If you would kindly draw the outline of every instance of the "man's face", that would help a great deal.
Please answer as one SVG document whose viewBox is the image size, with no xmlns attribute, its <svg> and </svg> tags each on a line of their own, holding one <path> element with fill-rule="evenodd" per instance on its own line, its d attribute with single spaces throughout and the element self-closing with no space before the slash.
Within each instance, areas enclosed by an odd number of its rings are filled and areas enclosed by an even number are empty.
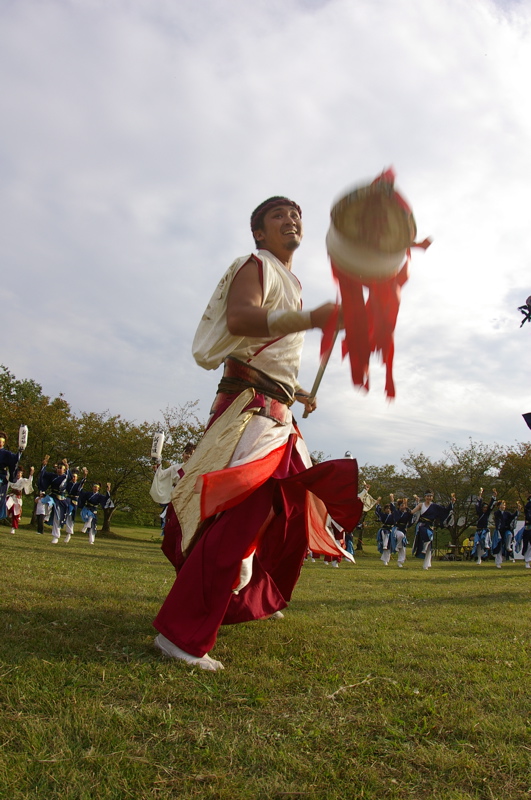
<svg viewBox="0 0 531 800">
<path fill-rule="evenodd" d="M 100 485 L 98 484 L 94 484 L 92 488 L 93 493 L 98 493 L 100 488 Z"/>
<path fill-rule="evenodd" d="M 5 438 L 1 437 L 0 437 L 0 449 L 4 447 L 5 445 Z"/>
<path fill-rule="evenodd" d="M 301 242 L 303 234 L 302 222 L 298 212 L 293 206 L 280 205 L 272 208 L 265 215 L 262 228 L 254 232 L 255 237 L 259 243 L 260 248 L 267 249 L 275 255 L 279 253 L 290 253 L 297 249 Z"/>
<path fill-rule="evenodd" d="M 57 475 L 61 475 L 65 474 L 66 468 L 63 464 L 60 464 L 56 465 L 56 471 Z"/>
</svg>

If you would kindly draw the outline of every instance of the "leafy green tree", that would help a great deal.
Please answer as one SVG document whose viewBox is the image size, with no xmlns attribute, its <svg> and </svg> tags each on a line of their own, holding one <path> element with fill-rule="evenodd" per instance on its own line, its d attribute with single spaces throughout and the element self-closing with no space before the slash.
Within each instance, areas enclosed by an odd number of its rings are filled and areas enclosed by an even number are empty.
<svg viewBox="0 0 531 800">
<path fill-rule="evenodd" d="M 513 500 L 517 498 L 524 504 L 527 502 L 527 498 L 531 495 L 531 443 L 518 443 L 515 447 L 506 449 L 500 470 L 499 475 L 504 484 L 505 499 Z"/>
<path fill-rule="evenodd" d="M 38 473 L 45 454 L 50 454 L 55 462 L 66 456 L 75 434 L 76 424 L 68 404 L 61 394 L 53 399 L 44 394 L 40 385 L 32 380 L 17 380 L 5 366 L 0 366 L 0 428 L 8 433 L 8 447 L 14 451 L 18 447 L 18 429 L 21 424 L 28 424 L 29 432 L 28 445 L 20 463 L 26 467 L 34 466 Z"/>
<path fill-rule="evenodd" d="M 102 530 L 109 533 L 111 518 L 116 510 L 127 511 L 137 523 L 150 523 L 161 510 L 150 498 L 149 491 L 153 476 L 153 470 L 150 456 L 152 439 L 155 432 L 163 429 L 166 435 L 164 453 L 171 463 L 181 461 L 184 447 L 190 441 L 198 441 L 204 428 L 194 411 L 198 401 L 189 401 L 183 407 L 167 408 L 163 415 L 163 423 L 135 423 L 125 420 L 119 415 L 111 415 L 107 413 L 82 413 L 77 422 L 77 446 L 74 452 L 77 466 L 86 466 L 89 471 L 87 486 L 95 479 L 104 487 L 107 482 L 111 482 L 111 497 L 115 508 L 105 509 Z"/>
<path fill-rule="evenodd" d="M 170 463 L 181 463 L 185 446 L 190 442 L 197 443 L 203 434 L 205 426 L 198 418 L 196 411 L 199 401 L 187 401 L 184 405 L 171 407 L 167 406 L 165 410 L 161 412 L 163 421 L 155 424 L 156 430 L 163 431 L 165 435 L 163 454 L 164 460 Z"/>
<path fill-rule="evenodd" d="M 69 457 L 71 467 L 85 467 L 89 470 L 85 487 L 90 489 L 95 482 L 100 484 L 104 493 L 107 481 L 111 484 L 111 498 L 115 507 L 104 510 L 102 532 L 109 532 L 111 518 L 117 509 L 130 511 L 135 519 L 140 521 L 150 505 L 149 500 L 149 488 L 152 476 L 150 457 L 150 447 L 154 426 L 145 422 L 138 424 L 125 420 L 119 415 L 111 415 L 107 413 L 83 412 L 77 420 L 77 436 L 72 445 Z"/>
<path fill-rule="evenodd" d="M 401 497 L 408 497 L 412 489 L 412 482 L 403 471 L 399 472 L 394 465 L 388 464 L 380 466 L 365 465 L 359 469 L 360 483 L 360 487 L 366 482 L 370 488 L 370 494 L 375 498 L 381 497 L 384 502 L 387 502 L 388 494 L 394 494 L 396 498 Z"/>
</svg>

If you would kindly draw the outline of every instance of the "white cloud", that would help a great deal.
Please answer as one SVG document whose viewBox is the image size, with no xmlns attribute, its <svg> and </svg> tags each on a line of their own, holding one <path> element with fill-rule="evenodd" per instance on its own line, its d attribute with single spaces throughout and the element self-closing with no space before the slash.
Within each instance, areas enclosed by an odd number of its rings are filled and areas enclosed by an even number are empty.
<svg viewBox="0 0 531 800">
<path fill-rule="evenodd" d="M 305 287 L 306 308 L 335 295 L 324 245 L 330 204 L 341 191 L 394 163 L 399 185 L 413 205 L 421 238 L 432 233 L 435 243 L 427 253 L 415 253 L 395 336 L 397 401 L 385 403 L 381 366 L 373 365 L 371 393 L 363 396 L 352 388 L 347 368 L 335 353 L 319 394 L 320 411 L 302 424 L 310 447 L 337 456 L 350 448 L 364 462 L 396 462 L 411 448 L 437 456 L 449 442 L 475 438 L 509 444 L 527 436 L 520 414 L 528 409 L 526 371 L 531 325 L 520 329 L 518 307 L 530 293 L 531 234 L 528 221 L 531 115 L 526 99 L 531 63 L 531 13 L 526 3 L 409 0 L 301 2 L 151 2 L 19 0 L 0 9 L 0 51 L 5 119 L 0 134 L 0 153 L 4 331 L 23 330 L 23 341 L 1 358 L 17 377 L 33 377 L 52 395 L 62 391 L 76 409 L 109 410 L 130 418 L 153 419 L 161 408 L 199 398 L 205 416 L 218 378 L 195 367 L 189 351 L 194 328 L 217 280 L 233 258 L 251 250 L 248 215 L 263 198 L 282 191 L 303 204 L 306 237 L 294 267 Z M 302 379 L 309 386 L 318 365 L 318 335 L 311 333 L 304 357 Z"/>
</svg>

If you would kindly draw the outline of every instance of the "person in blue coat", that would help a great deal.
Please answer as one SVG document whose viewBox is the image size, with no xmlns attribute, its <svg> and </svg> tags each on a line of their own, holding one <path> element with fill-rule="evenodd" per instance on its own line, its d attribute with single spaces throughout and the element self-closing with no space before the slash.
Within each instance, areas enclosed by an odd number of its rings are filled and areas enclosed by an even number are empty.
<svg viewBox="0 0 531 800">
<path fill-rule="evenodd" d="M 481 565 L 483 559 L 490 551 L 492 544 L 490 530 L 488 526 L 490 515 L 497 498 L 497 490 L 493 488 L 490 502 L 486 503 L 483 499 L 483 488 L 480 488 L 476 505 L 476 512 L 478 517 L 476 525 L 476 532 L 474 538 L 474 546 L 471 555 L 476 556 L 478 565 Z"/>
<path fill-rule="evenodd" d="M 375 508 L 375 513 L 377 518 L 380 523 L 376 538 L 378 551 L 381 555 L 381 559 L 386 566 L 389 564 L 391 554 L 396 552 L 396 543 L 394 514 L 390 502 L 382 507 L 380 503 L 381 498 L 378 498 Z M 393 496 L 389 495 L 392 503 Z"/>
<path fill-rule="evenodd" d="M 46 496 L 44 502 L 52 507 L 50 515 L 52 527 L 52 535 L 51 544 L 57 544 L 61 535 L 61 529 L 65 523 L 69 508 L 69 501 L 67 495 L 67 485 L 71 478 L 68 461 L 64 459 L 54 467 L 54 471 L 49 471 L 47 468 L 50 456 L 46 455 L 43 460 L 41 470 L 38 477 L 38 488 L 39 492 L 44 492 Z"/>
<path fill-rule="evenodd" d="M 79 473 L 76 469 L 71 471 L 71 478 L 67 482 L 66 489 L 66 493 L 68 500 L 68 512 L 66 516 L 65 523 L 66 534 L 64 543 L 68 543 L 74 532 L 74 526 L 79 495 L 85 483 L 88 472 L 87 467 L 82 468 L 83 477 L 80 479 Z"/>
<path fill-rule="evenodd" d="M 511 559 L 514 562 L 514 530 L 519 513 L 522 508 L 521 504 L 517 502 L 515 511 L 511 512 L 506 510 L 506 502 L 503 500 L 497 502 L 497 507 L 494 514 L 495 528 L 492 538 L 492 552 L 495 556 L 495 563 L 497 568 L 501 569 L 503 560 Z"/>
<path fill-rule="evenodd" d="M 100 484 L 96 483 L 92 486 L 92 491 L 81 491 L 79 495 L 78 506 L 80 509 L 82 519 L 84 523 L 82 533 L 88 532 L 89 538 L 89 544 L 94 545 L 97 529 L 97 515 L 99 508 L 112 508 L 113 504 L 110 496 L 111 484 L 107 483 L 106 488 L 107 490 L 105 494 L 100 492 Z"/>
<path fill-rule="evenodd" d="M 452 492 L 450 502 L 447 507 L 433 502 L 434 494 L 432 488 L 425 491 L 423 502 L 418 502 L 412 511 L 413 517 L 417 516 L 417 521 L 412 553 L 415 557 L 424 559 L 423 564 L 423 569 L 431 569 L 432 544 L 434 536 L 434 528 L 437 523 L 444 523 L 452 513 L 455 502 L 455 494 Z M 414 499 L 419 500 L 418 496 Z"/>
<path fill-rule="evenodd" d="M 408 544 L 407 537 L 407 529 L 413 524 L 413 514 L 408 505 L 408 498 L 397 499 L 396 506 L 394 502 L 394 496 L 390 495 L 391 502 L 390 505 L 394 518 L 395 526 L 396 550 L 398 554 L 397 561 L 398 567 L 403 567 L 406 559 L 406 549 Z"/>
</svg>

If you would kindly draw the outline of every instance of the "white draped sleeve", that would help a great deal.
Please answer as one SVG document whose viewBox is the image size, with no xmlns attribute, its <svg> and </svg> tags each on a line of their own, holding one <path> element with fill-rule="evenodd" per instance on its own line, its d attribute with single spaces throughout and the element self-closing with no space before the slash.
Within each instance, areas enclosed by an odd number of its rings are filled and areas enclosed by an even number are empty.
<svg viewBox="0 0 531 800">
<path fill-rule="evenodd" d="M 151 497 L 156 503 L 167 504 L 170 502 L 173 488 L 180 478 L 178 470 L 182 469 L 183 464 L 174 464 L 163 470 L 160 466 L 155 472 L 150 492 Z"/>
</svg>

